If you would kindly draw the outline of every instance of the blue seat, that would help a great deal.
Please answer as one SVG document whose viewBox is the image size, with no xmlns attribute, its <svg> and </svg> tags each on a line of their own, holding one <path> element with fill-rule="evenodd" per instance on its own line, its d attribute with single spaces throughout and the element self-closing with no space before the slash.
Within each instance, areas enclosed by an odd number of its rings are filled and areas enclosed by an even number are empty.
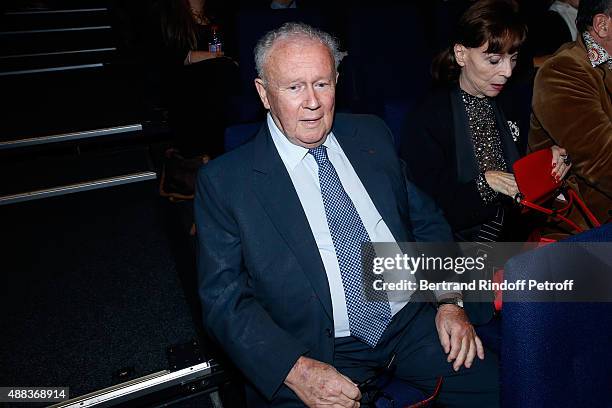
<svg viewBox="0 0 612 408">
<path fill-rule="evenodd" d="M 495 316 L 491 321 L 483 325 L 476 326 L 475 329 L 477 334 L 480 338 L 486 348 L 498 354 L 500 353 L 501 349 L 501 344 L 502 338 L 501 334 L 502 320 L 501 316 Z"/>
<path fill-rule="evenodd" d="M 504 407 L 612 407 L 612 353 L 610 349 L 612 342 L 612 304 L 601 302 L 522 302 L 514 300 L 504 302 L 502 329 L 503 338 L 501 358 L 502 402 Z M 582 261 L 580 252 L 572 253 L 571 271 L 556 262 L 561 256 L 558 252 L 550 256 L 555 244 L 548 247 L 526 253 L 513 258 L 505 266 L 505 278 L 510 281 L 522 279 L 537 279 L 541 281 L 554 276 L 567 276 L 590 273 Z M 570 238 L 566 242 L 612 242 L 612 223 Z M 600 260 L 612 274 L 612 250 Z M 561 251 L 567 251 L 567 247 L 562 247 Z"/>
<path fill-rule="evenodd" d="M 224 138 L 224 148 L 225 152 L 231 151 L 250 140 L 255 136 L 262 125 L 261 121 L 260 122 L 252 123 L 234 125 L 230 126 L 225 129 Z"/>
<path fill-rule="evenodd" d="M 347 46 L 348 58 L 343 69 L 350 74 L 350 83 L 342 96 L 353 112 L 376 114 L 383 118 L 396 137 L 407 115 L 423 98 L 430 86 L 430 66 L 433 55 L 432 48 L 423 23 L 424 15 L 417 2 L 406 2 L 406 4 L 389 4 L 366 7 L 353 7 L 348 11 Z M 346 74 L 341 69 L 341 76 Z"/>
</svg>

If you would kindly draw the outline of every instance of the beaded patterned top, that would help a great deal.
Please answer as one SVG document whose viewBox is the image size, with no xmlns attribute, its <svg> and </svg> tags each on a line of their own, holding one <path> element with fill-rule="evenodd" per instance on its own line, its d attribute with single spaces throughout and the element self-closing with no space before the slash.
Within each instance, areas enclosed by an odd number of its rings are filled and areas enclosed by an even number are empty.
<svg viewBox="0 0 612 408">
<path fill-rule="evenodd" d="M 477 181 L 478 190 L 484 202 L 489 204 L 497 200 L 498 194 L 487 184 L 484 173 L 491 170 L 506 171 L 506 165 L 495 115 L 490 99 L 486 97 L 480 98 L 469 94 L 461 89 L 462 99 L 466 109 L 474 151 L 480 172 Z"/>
</svg>

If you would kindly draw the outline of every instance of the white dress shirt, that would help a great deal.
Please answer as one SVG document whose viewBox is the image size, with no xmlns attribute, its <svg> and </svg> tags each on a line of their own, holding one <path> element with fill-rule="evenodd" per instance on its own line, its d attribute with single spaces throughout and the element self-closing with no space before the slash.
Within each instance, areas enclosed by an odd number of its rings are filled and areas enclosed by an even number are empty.
<svg viewBox="0 0 612 408">
<path fill-rule="evenodd" d="M 318 178 L 318 166 L 313 156 L 308 153 L 308 149 L 291 143 L 275 124 L 269 112 L 267 118 L 267 124 L 275 146 L 289 174 L 307 218 L 325 268 L 331 295 L 335 333 L 335 337 L 344 337 L 350 335 L 349 324 L 345 297 L 340 270 L 326 216 Z M 327 149 L 328 157 L 334 167 L 345 190 L 354 204 L 357 211 L 372 242 L 397 242 L 393 236 L 375 206 L 334 135 L 331 131 L 323 144 Z M 391 311 L 394 316 L 407 302 L 403 301 L 390 301 Z"/>
<path fill-rule="evenodd" d="M 549 10 L 557 12 L 563 19 L 566 23 L 570 31 L 571 35 L 573 41 L 576 41 L 577 35 L 577 28 L 576 23 L 577 13 L 577 9 L 573 7 L 567 3 L 560 1 L 555 1 L 549 8 Z"/>
</svg>

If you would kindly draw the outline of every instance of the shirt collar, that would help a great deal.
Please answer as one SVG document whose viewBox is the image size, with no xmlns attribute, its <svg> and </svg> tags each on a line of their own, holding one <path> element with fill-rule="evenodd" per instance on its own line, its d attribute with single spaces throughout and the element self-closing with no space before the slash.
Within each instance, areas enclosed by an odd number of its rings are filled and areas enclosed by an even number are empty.
<svg viewBox="0 0 612 408">
<path fill-rule="evenodd" d="M 588 32 L 584 32 L 583 37 L 587 51 L 588 57 L 593 67 L 596 67 L 602 64 L 607 62 L 608 68 L 612 69 L 612 59 L 606 50 L 594 40 L 594 39 Z"/>
<path fill-rule="evenodd" d="M 575 8 L 569 4 L 562 1 L 555 1 L 548 9 L 559 14 L 566 24 L 571 34 L 572 40 L 576 40 L 577 36 L 577 30 L 575 21 L 577 17 L 577 8 Z"/>
<path fill-rule="evenodd" d="M 283 162 L 288 170 L 294 170 L 297 165 L 305 158 L 308 153 L 308 149 L 304 147 L 293 144 L 288 139 L 277 126 L 269 112 L 267 113 L 267 124 L 274 143 L 279 154 Z M 331 131 L 327 136 L 323 145 L 332 151 L 340 151 L 341 149 L 337 140 Z"/>
</svg>

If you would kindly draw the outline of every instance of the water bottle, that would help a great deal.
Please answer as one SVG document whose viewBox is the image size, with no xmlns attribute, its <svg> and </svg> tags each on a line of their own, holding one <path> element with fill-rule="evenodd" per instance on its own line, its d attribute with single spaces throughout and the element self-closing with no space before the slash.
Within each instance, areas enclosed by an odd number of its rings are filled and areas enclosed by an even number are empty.
<svg viewBox="0 0 612 408">
<path fill-rule="evenodd" d="M 222 52 L 223 50 L 222 42 L 218 31 L 218 27 L 214 26 L 212 29 L 212 32 L 211 37 L 209 43 L 209 52 L 214 53 Z"/>
</svg>

